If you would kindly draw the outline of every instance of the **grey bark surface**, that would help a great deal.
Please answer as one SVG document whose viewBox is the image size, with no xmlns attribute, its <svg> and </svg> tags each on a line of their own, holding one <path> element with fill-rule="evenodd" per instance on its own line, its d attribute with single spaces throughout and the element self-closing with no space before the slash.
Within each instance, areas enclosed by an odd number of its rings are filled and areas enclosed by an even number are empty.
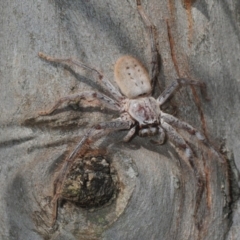
<svg viewBox="0 0 240 240">
<path fill-rule="evenodd" d="M 198 98 L 194 89 L 186 88 L 177 93 L 166 110 L 205 133 L 214 147 L 225 153 L 228 163 L 219 163 L 218 157 L 209 154 L 209 148 L 204 148 L 191 139 L 196 155 L 197 164 L 204 173 L 205 182 L 203 195 L 197 216 L 193 216 L 196 199 L 195 195 L 197 184 L 194 174 L 182 163 L 175 151 L 168 143 L 160 146 L 152 145 L 147 138 L 135 137 L 131 142 L 124 144 L 119 140 L 124 136 L 125 132 L 116 133 L 104 138 L 101 146 L 107 147 L 114 167 L 117 171 L 121 185 L 119 194 L 114 202 L 101 208 L 90 211 L 82 209 L 67 201 L 59 208 L 58 221 L 53 228 L 49 225 L 52 209 L 48 203 L 51 196 L 55 173 L 67 155 L 88 128 L 95 123 L 110 120 L 117 115 L 113 112 L 92 108 L 75 110 L 68 108 L 50 116 L 38 118 L 37 112 L 50 108 L 60 97 L 97 87 L 87 76 L 77 75 L 61 66 L 47 63 L 38 57 L 38 51 L 57 57 L 74 57 L 89 65 L 103 71 L 113 84 L 113 65 L 119 57 L 126 54 L 136 57 L 149 69 L 150 63 L 150 49 L 147 31 L 137 11 L 135 0 L 117 1 L 81 0 L 77 1 L 53 0 L 34 1 L 30 0 L 1 1 L 0 8 L 1 29 L 0 34 L 0 81 L 1 85 L 0 104 L 0 180 L 1 184 L 0 199 L 0 239 L 7 239 L 177 239 L 240 239 L 240 205 L 238 199 L 238 169 L 240 169 L 240 93 L 240 5 L 238 0 L 228 1 L 174 1 L 142 0 L 142 6 L 156 27 L 161 57 L 160 81 L 162 90 L 178 77 L 188 77 L 205 81 L 210 101 L 206 101 L 197 91 L 201 103 L 196 103 Z M 177 107 L 177 112 L 171 110 L 171 106 Z"/>
</svg>

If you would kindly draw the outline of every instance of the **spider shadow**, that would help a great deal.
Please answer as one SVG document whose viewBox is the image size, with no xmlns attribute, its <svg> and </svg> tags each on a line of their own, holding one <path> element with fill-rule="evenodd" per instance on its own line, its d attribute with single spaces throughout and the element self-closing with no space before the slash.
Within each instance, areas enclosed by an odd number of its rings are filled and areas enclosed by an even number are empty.
<svg viewBox="0 0 240 240">
<path fill-rule="evenodd" d="M 48 115 L 44 116 L 38 116 L 40 115 L 35 116 L 25 119 L 22 123 L 23 126 L 32 127 L 30 128 L 51 129 L 58 129 L 64 132 L 71 130 L 76 130 L 80 128 L 88 128 L 93 126 L 89 126 L 89 122 L 85 116 L 84 118 L 84 114 L 88 114 L 90 113 L 97 112 L 101 113 L 105 116 L 113 116 L 117 115 L 116 111 L 109 109 L 91 106 L 90 107 L 86 107 L 80 106 L 76 104 L 72 104 L 72 105 L 67 106 L 57 109 L 52 113 Z M 61 122 L 61 124 L 58 123 Z"/>
<path fill-rule="evenodd" d="M 77 16 L 83 16 L 88 22 L 93 23 L 93 26 L 97 26 L 97 28 L 107 33 L 109 37 L 115 45 L 117 49 L 118 49 L 122 52 L 130 53 L 138 57 L 141 57 L 140 54 L 136 48 L 136 44 L 132 42 L 127 34 L 127 32 L 121 31 L 121 27 L 119 27 L 119 22 L 117 18 L 117 14 L 106 14 L 106 9 L 99 4 L 93 3 L 89 1 L 85 1 L 83 0 L 79 1 L 69 0 L 71 1 L 61 0 L 55 0 L 54 5 L 59 12 L 59 16 L 60 20 L 66 24 L 66 29 L 73 40 L 75 44 L 77 50 L 80 56 L 85 55 L 84 50 L 80 47 L 78 34 L 79 28 L 78 24 L 81 23 Z M 61 13 L 66 9 L 70 11 L 64 11 L 64 14 Z M 137 13 L 137 9 L 136 7 L 136 15 Z M 113 11 L 115 9 L 110 9 Z"/>
<path fill-rule="evenodd" d="M 128 142 L 124 142 L 123 139 L 126 134 L 126 131 L 118 131 L 106 136 L 106 137 L 99 146 L 99 148 L 107 148 L 107 146 L 111 146 L 110 152 L 113 149 L 120 151 L 124 149 L 127 149 L 131 151 L 138 150 L 142 148 L 144 148 L 148 150 L 149 151 L 154 152 L 160 155 L 162 155 L 171 160 L 174 155 L 175 160 L 176 159 L 180 159 L 179 158 L 177 154 L 172 147 L 167 141 L 162 144 L 162 145 L 150 142 L 154 139 L 151 137 L 139 137 L 138 135 L 134 135 L 132 139 Z"/>
</svg>

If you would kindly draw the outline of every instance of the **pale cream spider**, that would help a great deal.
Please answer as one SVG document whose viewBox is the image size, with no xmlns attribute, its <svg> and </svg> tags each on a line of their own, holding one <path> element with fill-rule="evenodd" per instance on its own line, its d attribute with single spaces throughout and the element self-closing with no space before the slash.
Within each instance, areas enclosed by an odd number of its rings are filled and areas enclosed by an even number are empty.
<svg viewBox="0 0 240 240">
<path fill-rule="evenodd" d="M 194 170 L 197 176 L 200 188 L 198 195 L 202 193 L 201 173 L 198 171 L 193 163 L 193 152 L 190 146 L 185 140 L 174 128 L 179 128 L 184 130 L 206 145 L 208 145 L 206 138 L 197 130 L 187 123 L 180 120 L 173 116 L 162 111 L 161 107 L 180 87 L 188 85 L 198 86 L 205 89 L 205 84 L 202 82 L 181 78 L 176 80 L 162 92 L 162 94 L 156 99 L 151 96 L 155 78 L 159 72 L 159 66 L 157 46 L 155 35 L 155 28 L 143 10 L 140 0 L 136 0 L 137 8 L 139 13 L 149 32 L 151 44 L 151 50 L 152 58 L 150 75 L 139 61 L 131 56 L 124 56 L 117 60 L 114 71 L 115 79 L 120 91 L 113 86 L 99 71 L 71 58 L 55 58 L 39 52 L 39 57 L 50 62 L 59 63 L 64 65 L 75 71 L 79 68 L 88 70 L 93 74 L 93 79 L 105 89 L 109 96 L 96 91 L 88 91 L 67 96 L 60 99 L 57 102 L 50 110 L 38 113 L 41 115 L 48 115 L 52 113 L 64 103 L 70 104 L 73 103 L 80 103 L 82 99 L 86 103 L 96 100 L 102 106 L 108 109 L 114 110 L 119 112 L 120 117 L 108 122 L 98 123 L 87 131 L 75 148 L 67 158 L 64 163 L 59 174 L 54 183 L 54 195 L 52 202 L 55 207 L 53 215 L 54 222 L 57 216 L 57 201 L 61 194 L 64 181 L 67 173 L 79 153 L 92 143 L 108 133 L 119 130 L 129 130 L 123 141 L 129 141 L 136 132 L 142 137 L 147 136 L 159 135 L 159 144 L 164 143 L 165 135 L 174 146 L 179 155 L 183 158 L 189 167 Z"/>
</svg>

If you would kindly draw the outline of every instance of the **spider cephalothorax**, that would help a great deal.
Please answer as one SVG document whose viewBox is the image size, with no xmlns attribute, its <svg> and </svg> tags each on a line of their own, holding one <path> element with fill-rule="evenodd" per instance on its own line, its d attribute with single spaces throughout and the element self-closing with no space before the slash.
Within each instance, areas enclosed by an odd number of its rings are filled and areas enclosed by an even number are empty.
<svg viewBox="0 0 240 240">
<path fill-rule="evenodd" d="M 73 151 L 68 157 L 64 163 L 60 172 L 54 183 L 55 195 L 52 201 L 55 205 L 61 193 L 64 181 L 68 171 L 79 153 L 90 143 L 95 141 L 110 132 L 121 130 L 129 130 L 123 141 L 128 141 L 137 133 L 142 137 L 155 135 L 159 135 L 159 139 L 158 143 L 163 144 L 166 135 L 169 141 L 185 161 L 187 165 L 193 168 L 198 178 L 200 186 L 201 175 L 192 164 L 193 153 L 189 145 L 176 129 L 181 129 L 186 131 L 200 141 L 207 145 L 207 141 L 203 135 L 189 124 L 179 120 L 175 117 L 162 111 L 161 107 L 180 87 L 188 85 L 203 87 L 206 85 L 202 82 L 181 78 L 176 80 L 168 87 L 163 92 L 157 99 L 151 96 L 153 83 L 158 73 L 158 53 L 154 35 L 155 29 L 144 12 L 141 5 L 140 0 L 136 1 L 139 13 L 147 26 L 150 33 L 152 60 L 151 70 L 150 75 L 138 60 L 130 56 L 124 56 L 117 60 L 114 71 L 115 79 L 120 91 L 111 84 L 99 71 L 71 58 L 64 59 L 51 57 L 43 53 L 39 53 L 39 57 L 48 61 L 62 64 L 67 66 L 74 71 L 79 68 L 89 70 L 92 74 L 95 81 L 103 87 L 108 94 L 106 95 L 96 91 L 89 91 L 78 93 L 62 98 L 48 111 L 41 112 L 40 115 L 47 115 L 51 113 L 64 103 L 80 103 L 82 99 L 86 105 L 94 100 L 100 105 L 119 112 L 119 117 L 109 122 L 98 123 L 87 131 Z M 52 219 L 56 220 L 56 211 Z"/>
</svg>

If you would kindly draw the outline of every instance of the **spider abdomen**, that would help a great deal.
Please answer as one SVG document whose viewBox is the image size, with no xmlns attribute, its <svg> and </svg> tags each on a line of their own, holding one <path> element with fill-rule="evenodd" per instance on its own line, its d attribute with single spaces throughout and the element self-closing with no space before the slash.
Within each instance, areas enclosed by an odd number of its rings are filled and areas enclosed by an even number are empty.
<svg viewBox="0 0 240 240">
<path fill-rule="evenodd" d="M 117 60 L 114 70 L 114 77 L 122 93 L 127 97 L 131 99 L 141 96 L 145 96 L 150 94 L 152 89 L 151 86 L 151 81 L 148 73 L 144 66 L 138 60 L 131 56 L 123 56 Z"/>
</svg>

